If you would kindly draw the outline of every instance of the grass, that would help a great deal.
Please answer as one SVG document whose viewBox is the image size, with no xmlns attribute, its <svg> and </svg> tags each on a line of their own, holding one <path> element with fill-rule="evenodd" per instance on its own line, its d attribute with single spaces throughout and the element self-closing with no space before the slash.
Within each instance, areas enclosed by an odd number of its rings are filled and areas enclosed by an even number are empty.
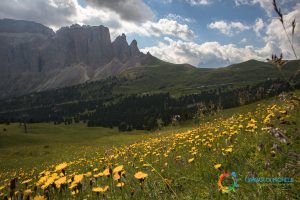
<svg viewBox="0 0 300 200">
<path fill-rule="evenodd" d="M 299 101 L 293 100 L 289 95 L 282 98 L 272 98 L 241 107 L 225 110 L 202 119 L 200 125 L 193 122 L 187 122 L 172 126 L 153 132 L 136 131 L 121 133 L 115 129 L 97 128 L 87 128 L 81 124 L 69 125 L 33 124 L 29 125 L 29 133 L 25 134 L 18 124 L 5 125 L 6 131 L 0 135 L 1 154 L 0 195 L 9 194 L 8 183 L 10 178 L 19 177 L 17 190 L 24 193 L 26 187 L 31 189 L 31 196 L 35 196 L 34 186 L 41 177 L 40 172 L 46 169 L 45 176 L 49 181 L 55 173 L 55 166 L 63 162 L 68 162 L 65 172 L 69 180 L 75 184 L 75 188 L 67 189 L 73 184 L 64 182 L 60 189 L 51 184 L 44 183 L 37 188 L 37 193 L 47 196 L 51 199 L 85 199 L 220 199 L 295 199 L 299 198 L 298 190 L 299 186 L 300 128 L 300 112 Z M 225 172 L 237 172 L 239 186 L 234 192 L 224 193 L 220 192 L 217 182 L 220 175 Z M 292 183 L 250 183 L 244 180 L 248 177 L 287 177 L 292 178 L 296 181 Z M 272 126 L 281 129 L 288 140 L 288 144 L 280 142 L 276 137 L 269 134 L 264 128 Z M 98 174 L 106 169 L 112 169 L 123 164 L 125 170 L 120 170 L 120 178 L 112 179 Z M 144 179 L 139 180 L 133 177 L 138 170 L 149 175 Z M 92 192 L 93 188 L 109 186 L 109 190 L 102 193 Z M 84 174 L 84 178 L 78 183 L 74 183 L 77 178 L 72 174 Z M 27 179 L 33 179 L 27 187 L 21 182 Z M 119 182 L 126 183 L 122 189 L 115 186 Z M 232 184 L 232 179 L 226 179 L 223 184 Z M 295 98 L 300 98 L 300 91 L 293 94 Z M 265 122 L 269 114 L 275 115 L 270 118 L 270 122 Z M 217 164 L 222 164 L 218 170 L 213 166 Z"/>
<path fill-rule="evenodd" d="M 157 132 L 141 131 L 137 130 L 130 132 L 120 132 L 115 127 L 114 129 L 99 127 L 87 127 L 86 124 L 81 123 L 69 125 L 59 124 L 61 125 L 53 125 L 53 123 L 36 123 L 27 125 L 28 127 L 28 133 L 24 133 L 24 127 L 18 123 L 14 123 L 9 125 L 0 124 L 0 170 L 36 167 L 41 164 L 45 166 L 53 163 L 73 160 L 80 156 L 92 156 L 96 152 L 104 152 L 105 149 L 124 144 L 130 144 L 134 142 L 160 134 L 167 134 L 175 129 L 171 127 L 167 127 Z M 184 127 L 179 128 L 180 131 L 186 129 L 192 124 L 185 123 Z M 3 131 L 4 127 L 7 131 Z"/>
</svg>

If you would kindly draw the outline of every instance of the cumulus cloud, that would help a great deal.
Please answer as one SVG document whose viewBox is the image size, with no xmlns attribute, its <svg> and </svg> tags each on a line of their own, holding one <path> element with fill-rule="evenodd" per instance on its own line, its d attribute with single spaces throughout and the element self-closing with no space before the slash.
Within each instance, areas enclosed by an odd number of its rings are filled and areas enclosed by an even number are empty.
<svg viewBox="0 0 300 200">
<path fill-rule="evenodd" d="M 158 45 L 142 49 L 143 52 L 149 52 L 155 56 L 159 57 L 166 61 L 177 63 L 189 63 L 196 66 L 203 67 L 218 67 L 251 59 L 265 60 L 270 55 L 271 49 L 273 49 L 272 44 L 269 44 L 265 47 L 260 49 L 252 46 L 251 45 L 240 48 L 233 44 L 222 45 L 217 42 L 207 42 L 199 44 L 194 42 L 190 42 L 179 40 L 173 40 L 169 38 L 165 38 L 164 41 L 158 43 Z"/>
<path fill-rule="evenodd" d="M 50 25 L 60 26 L 71 23 L 71 17 L 76 15 L 76 5 L 73 0 L 1 0 L 0 13 L 0 18 L 7 18 L 20 19 L 40 22 L 45 25 L 52 26 Z"/>
<path fill-rule="evenodd" d="M 145 34 L 153 35 L 158 37 L 163 35 L 167 35 L 176 37 L 181 38 L 185 40 L 191 40 L 195 38 L 196 37 L 194 33 L 189 27 L 189 26 L 185 24 L 181 24 L 174 20 L 164 18 L 162 19 L 161 19 L 157 22 L 149 22 L 145 23 L 142 27 L 145 31 Z"/>
<path fill-rule="evenodd" d="M 273 53 L 277 53 L 277 54 L 282 52 L 285 58 L 290 59 L 295 59 L 295 57 L 291 49 L 290 44 L 286 35 L 279 20 L 275 18 L 270 23 L 267 27 L 266 30 L 266 35 L 264 39 L 266 43 L 274 42 L 273 43 L 278 47 L 279 51 Z M 291 38 L 292 28 L 291 23 L 295 18 L 298 23 L 300 20 L 300 3 L 298 3 L 294 8 L 294 10 L 290 12 L 283 16 L 284 20 L 285 20 L 287 32 Z M 295 30 L 295 34 L 292 41 L 295 48 L 295 52 L 299 54 L 300 50 L 300 28 L 297 24 Z"/>
<path fill-rule="evenodd" d="M 168 4 L 174 2 L 171 0 L 158 0 L 165 4 Z"/>
<path fill-rule="evenodd" d="M 256 36 L 260 37 L 261 36 L 261 32 L 264 27 L 264 23 L 262 19 L 261 18 L 257 18 L 253 27 L 253 29 L 256 34 Z"/>
<path fill-rule="evenodd" d="M 203 67 L 219 67 L 252 59 L 255 59 L 264 61 L 274 53 L 278 55 L 283 52 L 284 59 L 295 59 L 288 40 L 280 22 L 276 17 L 267 24 L 258 18 L 252 28 L 258 32 L 264 29 L 266 30 L 264 40 L 265 43 L 263 47 L 259 48 L 251 45 L 247 45 L 240 47 L 234 44 L 227 44 L 223 45 L 218 42 L 210 42 L 198 43 L 191 41 L 185 41 L 166 38 L 155 46 L 147 47 L 141 50 L 144 52 L 148 51 L 152 54 L 166 61 L 177 63 L 189 63 L 196 66 Z M 284 18 L 288 22 L 286 25 L 288 34 L 292 33 L 292 27 L 287 25 L 294 19 L 299 22 L 300 16 L 300 3 L 294 7 L 292 11 L 285 15 Z M 296 53 L 300 52 L 300 27 L 296 26 L 293 42 Z M 247 39 L 243 38 L 240 43 L 248 44 Z"/>
<path fill-rule="evenodd" d="M 184 0 L 184 1 L 192 6 L 199 6 L 212 4 L 214 0 Z M 161 2 L 165 4 L 171 3 L 174 1 L 172 0 L 160 0 Z"/>
<path fill-rule="evenodd" d="M 220 21 L 216 21 L 212 23 L 211 23 L 207 26 L 211 29 L 216 29 L 220 31 L 222 33 L 229 36 L 232 36 L 243 31 L 250 29 L 250 27 L 249 26 L 244 24 L 240 22 L 228 22 L 221 20 Z"/>
<path fill-rule="evenodd" d="M 241 5 L 252 5 L 259 4 L 261 8 L 262 7 L 265 11 L 270 17 L 273 9 L 272 0 L 234 0 L 236 5 L 238 6 Z"/>
<path fill-rule="evenodd" d="M 198 5 L 208 5 L 212 3 L 212 1 L 210 0 L 185 0 L 186 2 L 193 6 Z"/>
<path fill-rule="evenodd" d="M 109 27 L 113 39 L 114 38 L 122 33 L 128 34 L 135 33 L 144 36 L 152 36 L 156 37 L 165 36 L 179 37 L 185 40 L 192 40 L 195 36 L 194 32 L 185 23 L 191 19 L 185 18 L 181 18 L 177 15 L 169 15 L 168 18 L 164 18 L 157 20 L 153 20 L 153 13 L 147 5 L 141 0 L 130 0 L 126 1 L 122 0 L 86 0 L 87 4 L 84 6 L 80 5 L 77 0 L 2 0 L 0 10 L 0 18 L 8 18 L 30 20 L 38 22 L 51 27 L 56 30 L 63 26 L 68 26 L 72 24 L 85 24 L 97 26 L 102 25 Z"/>
<path fill-rule="evenodd" d="M 260 6 L 260 7 L 264 9 L 268 16 L 272 16 L 273 8 L 272 0 L 234 0 L 236 6 L 245 5 L 256 5 L 256 4 Z M 300 1 L 298 0 L 278 0 L 277 2 L 284 10 L 285 8 L 284 6 L 289 3 L 290 4 L 294 4 Z"/>
<path fill-rule="evenodd" d="M 245 44 L 249 42 L 248 41 L 247 38 L 243 38 L 240 42 L 241 44 Z"/>
<path fill-rule="evenodd" d="M 167 19 L 174 20 L 175 20 L 179 22 L 186 23 L 190 23 L 195 22 L 195 19 L 190 18 L 181 16 L 177 14 L 171 13 L 170 13 L 164 17 Z"/>
<path fill-rule="evenodd" d="M 129 21 L 139 22 L 143 22 L 148 20 L 154 18 L 154 14 L 148 5 L 145 4 L 143 0 L 91 0 L 86 0 L 89 4 L 97 6 L 99 8 L 106 8 L 111 10 L 118 14 L 123 19 Z"/>
</svg>

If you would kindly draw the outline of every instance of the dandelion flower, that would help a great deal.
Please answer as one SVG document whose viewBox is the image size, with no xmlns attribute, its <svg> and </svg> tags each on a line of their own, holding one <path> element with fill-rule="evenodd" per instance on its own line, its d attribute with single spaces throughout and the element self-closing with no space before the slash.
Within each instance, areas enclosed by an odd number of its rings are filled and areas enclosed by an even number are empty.
<svg viewBox="0 0 300 200">
<path fill-rule="evenodd" d="M 231 153 L 233 149 L 232 148 L 232 147 L 225 149 L 226 154 L 227 153 Z"/>
<path fill-rule="evenodd" d="M 44 196 L 38 195 L 36 196 L 35 196 L 33 200 L 46 200 L 46 198 Z"/>
<path fill-rule="evenodd" d="M 192 163 L 194 160 L 194 158 L 190 158 L 188 161 L 188 163 Z"/>
<path fill-rule="evenodd" d="M 98 192 L 96 193 L 102 192 L 102 188 L 100 187 L 95 187 L 91 190 L 94 192 Z"/>
<path fill-rule="evenodd" d="M 60 171 L 63 170 L 68 166 L 66 162 L 65 162 L 63 163 L 62 163 L 56 166 L 55 169 L 56 171 Z"/>
<path fill-rule="evenodd" d="M 116 172 L 113 176 L 114 181 L 115 180 L 119 180 L 121 178 L 119 174 L 117 173 Z"/>
<path fill-rule="evenodd" d="M 121 166 L 116 166 L 118 167 L 114 168 L 113 173 L 117 173 L 121 172 L 124 168 L 124 166 L 123 165 L 119 165 Z"/>
<path fill-rule="evenodd" d="M 219 164 L 215 164 L 214 167 L 216 169 L 218 169 L 223 165 Z"/>
<path fill-rule="evenodd" d="M 82 174 L 78 174 L 80 175 L 76 175 L 75 174 L 74 181 L 78 183 L 81 182 L 82 182 L 84 175 Z"/>
<path fill-rule="evenodd" d="M 27 184 L 31 182 L 33 180 L 31 179 L 26 179 L 28 180 L 24 180 L 24 181 L 20 183 L 23 184 Z"/>
<path fill-rule="evenodd" d="M 101 188 L 103 187 L 95 187 L 91 190 L 94 192 L 98 193 L 102 193 L 106 192 L 109 188 L 109 186 L 104 186 L 106 187 Z"/>
<path fill-rule="evenodd" d="M 110 171 L 109 168 L 106 168 L 103 172 L 104 177 L 105 176 L 109 176 L 110 175 Z"/>
<path fill-rule="evenodd" d="M 56 181 L 55 182 L 56 187 L 59 188 L 61 187 L 61 185 L 65 184 L 67 180 L 66 181 L 66 177 L 63 177 L 61 178 Z"/>
<path fill-rule="evenodd" d="M 119 187 L 120 188 L 124 186 L 126 184 L 124 182 L 121 182 L 117 183 L 116 187 Z"/>
<path fill-rule="evenodd" d="M 95 172 L 100 171 L 98 170 L 100 169 L 96 168 L 92 170 L 94 171 L 92 172 Z"/>
<path fill-rule="evenodd" d="M 92 176 L 94 176 L 94 178 L 98 178 L 103 176 L 103 173 L 101 172 Z"/>
<path fill-rule="evenodd" d="M 135 173 L 134 177 L 139 180 L 144 180 L 147 176 L 148 178 L 148 174 L 144 173 L 140 171 L 136 173 Z"/>
<path fill-rule="evenodd" d="M 90 177 L 92 174 L 92 172 L 87 172 L 85 175 L 85 176 Z"/>
</svg>

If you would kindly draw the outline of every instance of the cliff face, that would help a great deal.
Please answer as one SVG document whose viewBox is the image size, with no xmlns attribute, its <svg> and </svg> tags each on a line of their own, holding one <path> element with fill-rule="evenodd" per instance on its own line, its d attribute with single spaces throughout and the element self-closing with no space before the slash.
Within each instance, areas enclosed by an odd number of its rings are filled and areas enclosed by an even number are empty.
<svg viewBox="0 0 300 200">
<path fill-rule="evenodd" d="M 110 36 L 109 29 L 103 26 L 87 26 L 73 25 L 69 27 L 64 27 L 55 32 L 49 28 L 38 23 L 20 20 L 2 19 L 0 23 L 0 98 L 11 96 L 20 95 L 30 92 L 78 84 L 91 80 L 96 80 L 117 74 L 129 68 L 139 66 L 151 57 L 140 52 L 134 39 L 130 45 L 128 45 L 125 34 L 117 37 L 112 43 Z"/>
<path fill-rule="evenodd" d="M 52 38 L 50 43 L 41 52 L 42 68 L 47 69 L 51 68 L 54 66 L 58 68 L 66 67 L 75 64 L 79 63 L 83 63 L 94 68 L 102 66 L 110 61 L 114 57 L 112 47 L 110 36 L 109 29 L 103 26 L 93 27 L 85 26 L 73 25 L 70 27 L 64 27 L 57 31 L 56 35 Z"/>
</svg>

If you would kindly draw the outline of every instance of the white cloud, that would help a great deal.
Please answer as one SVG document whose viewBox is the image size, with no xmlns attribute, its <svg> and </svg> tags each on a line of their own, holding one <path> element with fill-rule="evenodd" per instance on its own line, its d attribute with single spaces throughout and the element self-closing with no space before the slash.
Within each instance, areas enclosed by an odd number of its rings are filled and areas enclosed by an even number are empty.
<svg viewBox="0 0 300 200">
<path fill-rule="evenodd" d="M 236 6 L 245 5 L 252 5 L 259 4 L 261 8 L 262 7 L 265 11 L 270 17 L 273 9 L 272 0 L 234 0 L 236 5 Z"/>
<path fill-rule="evenodd" d="M 276 45 L 277 49 L 277 53 L 276 51 L 272 52 L 278 54 L 282 52 L 284 57 L 288 59 L 295 59 L 295 57 L 292 52 L 291 47 L 284 30 L 280 22 L 277 18 L 274 18 L 267 27 L 266 30 L 266 36 L 264 39 L 266 43 L 268 43 L 272 42 Z M 297 23 L 300 21 L 300 3 L 298 3 L 294 8 L 294 10 L 283 16 L 286 25 L 286 29 L 289 36 L 291 39 L 292 29 L 291 23 L 295 18 Z M 292 42 L 294 46 L 296 54 L 298 53 L 298 57 L 299 59 L 300 45 L 300 31 L 299 22 L 296 26 L 295 30 L 295 34 Z"/>
<path fill-rule="evenodd" d="M 193 6 L 202 5 L 208 5 L 212 3 L 212 1 L 210 0 L 185 0 L 186 2 Z"/>
<path fill-rule="evenodd" d="M 260 37 L 261 36 L 261 32 L 264 27 L 264 23 L 262 19 L 261 18 L 257 18 L 253 27 L 253 29 L 256 34 L 256 36 Z"/>
<path fill-rule="evenodd" d="M 172 2 L 172 0 L 158 0 L 165 4 L 173 3 Z"/>
<path fill-rule="evenodd" d="M 49 26 L 59 26 L 71 23 L 70 17 L 75 16 L 76 14 L 76 7 L 74 0 L 15 0 L 1 0 L 0 13 L 0 18 L 9 18 L 36 21 Z"/>
<path fill-rule="evenodd" d="M 0 10 L 0 18 L 8 18 L 30 20 L 38 22 L 51 27 L 56 30 L 63 26 L 68 26 L 72 24 L 85 24 L 97 26 L 102 25 L 109 27 L 113 39 L 117 36 L 123 33 L 127 34 L 134 33 L 144 36 L 153 36 L 157 37 L 164 36 L 171 36 L 181 38 L 185 40 L 192 40 L 195 36 L 194 32 L 185 23 L 192 19 L 185 18 L 179 19 L 179 16 L 173 15 L 174 19 L 163 18 L 158 20 L 154 20 L 150 8 L 141 0 L 131 0 L 125 1 L 117 0 L 113 2 L 109 0 L 102 1 L 98 0 L 88 0 L 89 3 L 85 6 L 80 5 L 77 0 L 2 0 Z M 183 20 L 182 23 L 178 21 Z"/>
<path fill-rule="evenodd" d="M 129 34 L 133 33 L 138 34 L 142 36 L 146 36 L 150 37 L 152 36 L 156 37 L 165 36 L 171 36 L 184 39 L 185 40 L 191 40 L 196 37 L 194 32 L 190 29 L 188 25 L 179 22 L 175 20 L 164 18 L 160 19 L 157 21 L 149 20 L 141 24 L 130 21 L 125 20 L 115 12 L 108 9 L 97 9 L 90 6 L 82 7 L 77 3 L 77 14 L 74 18 L 73 21 L 80 24 L 100 25 L 104 25 L 109 27 L 113 39 L 114 38 L 122 33 Z"/>
<path fill-rule="evenodd" d="M 261 8 L 265 10 L 265 11 L 269 17 L 272 16 L 273 8 L 273 0 L 234 0 L 236 6 L 245 5 L 254 5 L 258 4 Z M 298 0 L 277 0 L 277 4 L 281 7 L 282 7 L 282 10 L 286 10 L 285 5 L 288 3 L 296 3 L 300 1 Z"/>
<path fill-rule="evenodd" d="M 255 59 L 264 61 L 274 53 L 278 54 L 283 53 L 284 59 L 295 59 L 288 40 L 280 22 L 277 18 L 272 19 L 269 24 L 258 18 L 252 28 L 256 32 L 260 34 L 264 28 L 266 31 L 264 39 L 265 44 L 262 48 L 258 48 L 251 45 L 247 45 L 243 47 L 239 47 L 234 44 L 229 44 L 223 45 L 217 42 L 212 42 L 196 43 L 191 41 L 173 40 L 175 39 L 166 38 L 155 46 L 147 47 L 141 50 L 144 52 L 148 51 L 155 56 L 169 62 L 178 63 L 189 63 L 196 66 L 205 67 L 214 67 L 223 66 L 244 61 L 251 59 Z M 286 22 L 287 32 L 290 36 L 293 28 L 289 25 L 293 19 L 300 19 L 300 3 L 299 3 L 292 9 L 294 10 L 283 16 Z M 293 43 L 295 48 L 295 52 L 299 54 L 300 50 L 300 28 L 296 24 L 295 34 L 293 39 Z M 225 33 L 230 35 L 231 29 L 227 30 L 225 25 L 229 23 L 215 23 L 212 27 L 217 27 Z M 248 42 L 246 38 L 241 39 L 241 44 L 247 44 Z"/>
<path fill-rule="evenodd" d="M 150 7 L 146 4 L 145 4 L 143 0 L 125 0 L 127 1 L 121 0 L 85 0 L 86 2 L 92 6 L 96 6 L 99 9 L 107 8 L 108 9 L 115 12 L 116 13 L 123 19 L 127 21 L 140 22 L 144 22 L 154 18 L 154 14 Z"/>
<path fill-rule="evenodd" d="M 203 67 L 218 67 L 240 62 L 251 59 L 255 59 L 264 61 L 274 53 L 278 55 L 283 52 L 284 59 L 295 59 L 288 40 L 280 22 L 276 17 L 268 24 L 261 21 L 263 20 L 258 19 L 252 28 L 258 32 L 265 28 L 266 31 L 264 41 L 265 42 L 264 46 L 260 48 L 249 45 L 243 47 L 239 47 L 234 44 L 227 44 L 223 45 L 218 42 L 212 42 L 196 43 L 191 41 L 173 40 L 175 39 L 166 38 L 155 46 L 147 47 L 141 50 L 144 52 L 148 51 L 155 56 L 169 62 L 178 63 L 189 63 L 196 66 Z M 286 26 L 288 34 L 291 36 L 292 28 L 289 24 L 294 19 L 299 22 L 300 16 L 300 2 L 292 9 L 294 10 L 283 16 L 287 23 Z M 300 52 L 300 26 L 296 26 L 293 42 L 296 53 Z M 243 38 L 240 43 L 248 44 L 247 38 Z"/>
<path fill-rule="evenodd" d="M 160 36 L 166 35 L 173 36 L 184 39 L 185 40 L 191 40 L 195 38 L 196 37 L 194 33 L 189 27 L 189 26 L 185 24 L 181 24 L 174 20 L 171 20 L 163 18 L 164 19 L 161 19 L 157 22 L 150 22 L 150 21 L 146 23 L 141 27 L 145 29 L 145 34 L 143 35 L 147 35 L 147 34 L 159 37 Z"/>
<path fill-rule="evenodd" d="M 216 21 L 212 23 L 211 23 L 207 26 L 211 29 L 217 29 L 222 33 L 229 36 L 232 36 L 243 31 L 250 29 L 250 27 L 241 23 L 242 22 L 229 22 L 229 23 L 225 21 L 221 20 L 222 21 Z"/>
<path fill-rule="evenodd" d="M 169 14 L 165 16 L 165 18 L 171 20 L 175 20 L 179 22 L 188 23 L 196 22 L 195 21 L 195 19 L 190 18 L 181 16 L 177 14 L 171 13 L 169 13 Z"/>
<path fill-rule="evenodd" d="M 222 45 L 217 42 L 207 42 L 199 44 L 192 42 L 187 42 L 180 40 L 173 40 L 169 38 L 165 38 L 164 41 L 158 43 L 158 45 L 142 49 L 143 52 L 149 52 L 154 55 L 166 61 L 177 63 L 189 63 L 196 66 L 203 67 L 218 67 L 251 59 L 265 60 L 270 54 L 272 48 L 269 44 L 265 48 L 259 49 L 249 45 L 242 48 L 240 48 L 233 44 Z"/>
<path fill-rule="evenodd" d="M 241 44 L 245 44 L 249 42 L 248 41 L 247 38 L 243 38 L 240 42 Z"/>
</svg>

